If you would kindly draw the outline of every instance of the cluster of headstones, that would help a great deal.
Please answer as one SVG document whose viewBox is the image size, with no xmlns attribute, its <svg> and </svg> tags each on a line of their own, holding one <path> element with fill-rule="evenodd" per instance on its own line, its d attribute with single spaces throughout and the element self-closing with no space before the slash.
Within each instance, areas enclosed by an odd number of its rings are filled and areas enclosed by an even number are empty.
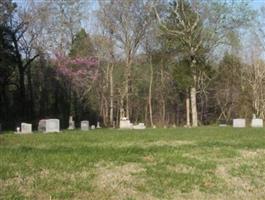
<svg viewBox="0 0 265 200">
<path fill-rule="evenodd" d="M 140 123 L 136 125 L 133 125 L 130 121 L 130 120 L 124 117 L 122 119 L 121 117 L 120 124 L 120 129 L 138 129 L 138 130 L 142 129 L 146 129 L 146 127 L 144 123 Z"/>
<path fill-rule="evenodd" d="M 245 128 L 246 126 L 246 119 L 240 118 L 236 119 L 233 119 L 233 127 L 236 128 Z M 263 119 L 259 118 L 253 118 L 251 121 L 251 127 L 256 128 L 262 128 L 263 126 Z"/>
<path fill-rule="evenodd" d="M 58 119 L 42 119 L 44 120 L 40 120 L 38 126 L 38 131 L 41 132 L 49 133 L 52 132 L 60 132 L 60 120 Z M 19 127 L 17 127 L 16 133 L 32 133 L 32 124 L 26 123 L 21 123 L 21 128 Z M 97 126 L 93 125 L 90 128 L 89 123 L 89 121 L 81 121 L 81 130 L 86 131 L 87 131 L 90 129 L 101 128 L 99 123 L 98 121 Z M 69 123 L 69 128 L 67 129 L 74 129 L 74 123 L 72 124 Z"/>
<path fill-rule="evenodd" d="M 92 130 L 96 129 L 97 128 L 101 128 L 100 125 L 99 121 L 98 123 L 97 121 L 97 126 L 93 125 L 90 126 L 89 123 L 89 121 L 85 120 L 86 121 L 81 121 L 81 130 L 83 131 L 87 131 L 91 129 Z"/>
</svg>

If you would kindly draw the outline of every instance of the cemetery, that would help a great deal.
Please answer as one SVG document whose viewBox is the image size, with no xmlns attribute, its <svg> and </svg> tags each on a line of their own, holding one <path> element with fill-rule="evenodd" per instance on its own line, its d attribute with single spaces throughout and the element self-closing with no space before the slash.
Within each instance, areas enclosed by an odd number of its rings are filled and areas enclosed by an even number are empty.
<svg viewBox="0 0 265 200">
<path fill-rule="evenodd" d="M 157 0 L 0 0 L 0 200 L 66 200 L 238 200 L 265 200 L 265 43 L 265 0 Z"/>
</svg>

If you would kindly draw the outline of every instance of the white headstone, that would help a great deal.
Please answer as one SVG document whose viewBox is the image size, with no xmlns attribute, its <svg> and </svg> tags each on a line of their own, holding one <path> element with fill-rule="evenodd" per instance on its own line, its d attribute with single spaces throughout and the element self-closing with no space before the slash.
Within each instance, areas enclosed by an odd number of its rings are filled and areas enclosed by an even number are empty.
<svg viewBox="0 0 265 200">
<path fill-rule="evenodd" d="M 100 123 L 98 121 L 97 124 L 96 128 L 101 128 L 100 125 Z"/>
<path fill-rule="evenodd" d="M 242 128 L 246 127 L 246 120 L 244 119 L 239 119 L 241 118 L 237 119 L 233 119 L 233 127 L 236 128 Z"/>
<path fill-rule="evenodd" d="M 120 129 L 132 129 L 133 128 L 133 124 L 130 122 L 131 121 L 126 118 L 122 118 L 120 121 Z"/>
<path fill-rule="evenodd" d="M 46 130 L 46 121 L 47 120 L 43 119 L 39 121 L 38 126 L 38 131 L 43 132 Z"/>
<path fill-rule="evenodd" d="M 20 127 L 17 127 L 16 129 L 16 133 L 20 133 Z"/>
<path fill-rule="evenodd" d="M 95 125 L 92 125 L 91 128 L 93 131 L 95 129 Z"/>
<path fill-rule="evenodd" d="M 255 118 L 253 119 L 252 119 L 251 123 L 251 127 L 258 128 L 262 128 L 263 126 L 263 119 Z"/>
<path fill-rule="evenodd" d="M 21 133 L 32 133 L 32 124 L 25 123 L 21 123 Z"/>
<path fill-rule="evenodd" d="M 139 129 L 137 130 L 142 129 L 146 129 L 146 125 L 145 127 L 144 123 L 140 123 L 137 125 L 133 126 L 133 129 Z"/>
<path fill-rule="evenodd" d="M 74 123 L 73 118 L 71 115 L 69 118 L 69 127 L 68 128 L 69 130 L 73 130 L 75 127 L 75 121 Z"/>
<path fill-rule="evenodd" d="M 90 130 L 89 129 L 89 121 L 81 121 L 81 130 L 86 131 Z"/>
<path fill-rule="evenodd" d="M 45 132 L 59 132 L 60 130 L 60 123 L 59 119 L 47 119 L 45 124 Z"/>
<path fill-rule="evenodd" d="M 219 127 L 227 127 L 227 124 L 219 124 Z"/>
</svg>

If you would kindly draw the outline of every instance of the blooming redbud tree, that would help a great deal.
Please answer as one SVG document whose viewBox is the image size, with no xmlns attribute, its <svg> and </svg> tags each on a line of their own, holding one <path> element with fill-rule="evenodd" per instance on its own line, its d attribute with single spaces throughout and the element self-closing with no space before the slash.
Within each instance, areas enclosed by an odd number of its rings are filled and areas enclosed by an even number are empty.
<svg viewBox="0 0 265 200">
<path fill-rule="evenodd" d="M 90 90 L 93 83 L 97 78 L 98 76 L 98 69 L 99 63 L 97 58 L 93 57 L 77 57 L 73 58 L 65 56 L 62 54 L 57 53 L 56 56 L 56 61 L 57 71 L 58 75 L 59 75 L 68 81 L 70 81 L 71 86 L 72 84 L 72 89 L 76 91 L 77 93 L 82 94 L 86 93 Z"/>
</svg>

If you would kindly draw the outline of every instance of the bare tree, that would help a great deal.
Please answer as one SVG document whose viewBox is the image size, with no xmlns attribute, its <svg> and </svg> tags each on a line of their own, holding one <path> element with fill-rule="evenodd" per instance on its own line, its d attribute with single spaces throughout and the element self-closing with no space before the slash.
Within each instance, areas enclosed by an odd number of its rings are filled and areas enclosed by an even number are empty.
<svg viewBox="0 0 265 200">
<path fill-rule="evenodd" d="M 199 2 L 194 0 L 195 1 L 175 0 L 171 5 L 169 14 L 162 18 L 155 8 L 157 18 L 161 26 L 162 31 L 171 38 L 174 38 L 180 45 L 179 49 L 181 50 L 182 55 L 188 58 L 190 63 L 191 75 L 193 82 L 190 87 L 191 108 L 192 124 L 193 127 L 197 127 L 198 125 L 197 97 L 196 97 L 198 89 L 198 74 L 200 70 L 199 64 L 201 56 L 205 56 L 210 53 L 224 41 L 228 30 L 230 31 L 242 26 L 243 24 L 248 22 L 248 14 L 242 15 L 238 12 L 241 7 L 243 13 L 246 10 L 245 5 L 224 2 L 206 1 Z M 224 16 L 230 17 L 228 19 Z"/>
<path fill-rule="evenodd" d="M 149 24 L 149 20 L 148 16 L 150 7 L 149 6 L 149 1 L 140 0 L 130 1 L 117 0 L 115 1 L 106 2 L 104 1 L 99 1 L 100 5 L 99 14 L 99 18 L 104 28 L 109 31 L 115 41 L 117 47 L 120 49 L 121 53 L 125 60 L 124 75 L 124 83 L 121 84 L 124 86 L 121 96 L 121 107 L 125 106 L 126 116 L 128 119 L 130 115 L 130 105 L 129 98 L 130 100 L 131 80 L 131 68 L 133 63 L 133 59 L 139 49 L 142 40 L 146 32 L 146 30 Z"/>
</svg>

